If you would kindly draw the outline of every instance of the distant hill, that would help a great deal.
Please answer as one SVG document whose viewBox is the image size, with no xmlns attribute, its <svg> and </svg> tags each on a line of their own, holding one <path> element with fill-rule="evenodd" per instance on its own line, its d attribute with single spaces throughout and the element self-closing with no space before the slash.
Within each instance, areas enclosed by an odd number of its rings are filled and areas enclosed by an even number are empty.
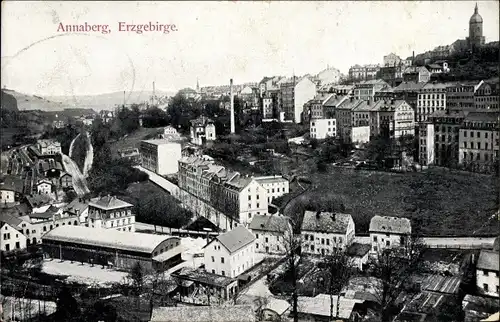
<svg viewBox="0 0 500 322">
<path fill-rule="evenodd" d="M 71 96 L 50 96 L 46 97 L 52 101 L 64 103 L 68 107 L 93 109 L 93 110 L 98 112 L 102 110 L 110 110 L 114 108 L 118 105 L 122 105 L 124 101 L 124 96 L 123 92 L 116 92 L 112 93 L 108 93 L 95 95 Z M 126 104 L 139 104 L 149 100 L 152 94 L 152 91 L 135 91 L 131 93 L 127 91 L 125 94 Z M 155 93 L 157 97 L 168 96 L 175 95 L 176 92 L 170 91 L 161 91 L 157 90 Z"/>
<path fill-rule="evenodd" d="M 67 106 L 62 103 L 49 100 L 49 99 L 34 95 L 31 95 L 20 93 L 14 90 L 6 89 L 2 89 L 2 95 L 7 94 L 13 97 L 17 102 L 17 108 L 19 111 L 34 110 L 39 110 L 49 112 L 55 111 L 59 111 L 63 110 Z M 2 99 L 2 107 L 3 105 L 3 97 Z"/>
<path fill-rule="evenodd" d="M 18 111 L 17 101 L 15 97 L 12 95 L 2 90 L 0 94 L 0 100 L 1 102 L 0 107 L 5 110 L 14 111 Z"/>
</svg>

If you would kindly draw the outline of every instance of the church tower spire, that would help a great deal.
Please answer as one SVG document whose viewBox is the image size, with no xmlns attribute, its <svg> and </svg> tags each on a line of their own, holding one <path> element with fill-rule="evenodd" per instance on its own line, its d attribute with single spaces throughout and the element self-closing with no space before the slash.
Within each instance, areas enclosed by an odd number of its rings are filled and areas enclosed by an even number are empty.
<svg viewBox="0 0 500 322">
<path fill-rule="evenodd" d="M 200 92 L 199 79 L 197 78 L 196 92 L 197 90 L 198 94 Z"/>
</svg>

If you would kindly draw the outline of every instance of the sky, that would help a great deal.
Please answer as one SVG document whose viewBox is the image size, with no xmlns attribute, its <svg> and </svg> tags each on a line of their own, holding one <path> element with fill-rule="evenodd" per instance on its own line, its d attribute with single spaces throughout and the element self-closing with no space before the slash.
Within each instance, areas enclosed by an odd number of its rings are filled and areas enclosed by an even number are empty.
<svg viewBox="0 0 500 322">
<path fill-rule="evenodd" d="M 151 90 L 154 81 L 157 89 L 171 91 L 187 87 L 195 88 L 198 79 L 201 86 L 229 84 L 230 77 L 237 84 L 260 81 L 264 76 L 316 74 L 328 66 L 338 68 L 344 75 L 353 64 L 382 64 L 383 56 L 392 52 L 404 58 L 430 50 L 439 45 L 446 45 L 468 36 L 468 23 L 476 2 L 466 1 L 403 1 L 253 2 L 114 2 L 59 2 L 37 1 L 8 2 L 2 3 L 1 32 L 1 86 L 24 93 L 49 96 L 64 95 L 88 95 L 131 90 Z M 487 42 L 499 40 L 499 1 L 478 1 L 479 12 L 483 19 L 483 33 Z M 175 25 L 174 31 L 167 33 L 150 31 L 140 34 L 130 31 L 119 31 L 119 22 L 130 25 L 148 24 Z M 104 34 L 98 31 L 82 32 L 65 32 L 59 26 L 86 24 L 94 25 L 109 25 L 110 33 Z"/>
</svg>

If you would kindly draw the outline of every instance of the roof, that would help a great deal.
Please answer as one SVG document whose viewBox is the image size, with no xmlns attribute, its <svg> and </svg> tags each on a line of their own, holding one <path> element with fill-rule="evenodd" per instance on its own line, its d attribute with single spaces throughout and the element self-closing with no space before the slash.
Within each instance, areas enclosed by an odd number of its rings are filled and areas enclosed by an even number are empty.
<svg viewBox="0 0 500 322">
<path fill-rule="evenodd" d="M 349 256 L 362 257 L 368 253 L 371 247 L 371 245 L 367 244 L 355 243 L 353 243 L 347 248 L 346 253 Z"/>
<path fill-rule="evenodd" d="M 460 287 L 461 281 L 461 276 L 444 276 L 436 274 L 432 274 L 427 277 L 422 283 L 421 287 L 423 290 L 442 293 L 449 294 L 453 294 L 458 293 Z"/>
<path fill-rule="evenodd" d="M 81 201 L 81 199 L 80 198 L 76 198 L 69 203 L 69 204 L 64 207 L 64 210 L 70 213 L 77 214 L 77 211 L 79 215 L 80 214 L 88 208 L 88 202 Z"/>
<path fill-rule="evenodd" d="M 253 178 L 249 177 L 243 177 L 239 175 L 235 176 L 231 176 L 233 177 L 228 181 L 225 183 L 235 188 L 240 191 L 244 189 L 246 187 L 252 182 Z"/>
<path fill-rule="evenodd" d="M 41 139 L 43 140 L 38 140 L 37 143 L 43 148 L 47 147 L 51 145 L 59 146 L 61 145 L 60 142 L 54 140 L 48 139 Z"/>
<path fill-rule="evenodd" d="M 489 270 L 494 271 L 499 271 L 499 264 L 500 260 L 499 257 L 499 253 L 498 251 L 488 250 L 481 250 L 478 260 L 477 265 L 477 269 Z"/>
<path fill-rule="evenodd" d="M 401 234 L 411 234 L 411 223 L 409 219 L 405 218 L 384 216 L 374 216 L 370 222 L 369 231 L 372 232 L 388 233 Z"/>
<path fill-rule="evenodd" d="M 337 106 L 338 109 L 342 109 L 351 110 L 360 104 L 361 104 L 365 101 L 364 100 L 360 100 L 354 99 L 349 98 L 349 99 L 344 100 L 341 104 Z"/>
<path fill-rule="evenodd" d="M 500 113 L 498 112 L 493 111 L 491 112 L 471 112 L 465 117 L 465 121 L 473 121 L 486 122 L 490 122 L 497 123 L 500 117 Z"/>
<path fill-rule="evenodd" d="M 232 322 L 236 321 L 241 322 L 252 322 L 256 321 L 254 309 L 249 305 L 233 305 L 229 307 L 219 306 L 203 306 L 197 307 L 191 306 L 169 307 L 161 307 L 153 308 L 151 319 L 151 321 L 164 322 L 178 322 L 182 321 L 201 322 Z"/>
<path fill-rule="evenodd" d="M 230 231 L 220 235 L 215 238 L 226 248 L 227 248 L 230 253 L 233 253 L 254 241 L 256 238 L 248 229 L 243 226 L 238 226 Z M 209 245 L 207 244 L 205 247 Z"/>
<path fill-rule="evenodd" d="M 208 272 L 200 268 L 196 270 L 190 267 L 184 267 L 179 270 L 171 274 L 172 276 L 182 280 L 193 281 L 208 285 L 224 287 L 228 286 L 232 283 L 236 282 L 236 279 Z"/>
<path fill-rule="evenodd" d="M 249 229 L 254 230 L 262 231 L 277 232 L 284 232 L 288 230 L 290 222 L 289 218 L 284 216 L 278 216 L 274 215 L 270 216 L 264 215 L 254 215 L 252 220 L 249 226 Z"/>
<path fill-rule="evenodd" d="M 215 122 L 211 119 L 204 116 L 201 116 L 195 119 L 190 121 L 191 125 L 194 126 L 204 126 L 210 123 L 211 123 Z"/>
<path fill-rule="evenodd" d="M 402 91 L 417 91 L 419 90 L 426 85 L 426 83 L 420 82 L 421 83 L 413 82 L 402 82 L 400 85 L 395 88 L 394 89 L 395 92 Z"/>
<path fill-rule="evenodd" d="M 146 253 L 152 253 L 155 248 L 161 243 L 167 240 L 175 238 L 179 240 L 179 238 L 165 235 L 157 235 L 141 233 L 125 232 L 119 231 L 112 229 L 101 230 L 82 226 L 60 226 L 50 231 L 42 237 L 43 241 L 48 240 L 75 243 L 101 247 L 107 247 L 111 248 Z"/>
<path fill-rule="evenodd" d="M 336 106 L 344 100 L 349 98 L 348 97 L 339 95 L 332 95 L 324 104 L 324 106 Z"/>
<path fill-rule="evenodd" d="M 330 317 L 330 312 L 331 300 L 330 295 L 326 294 L 319 294 L 315 297 L 308 297 L 298 296 L 298 312 L 317 316 Z M 337 317 L 344 319 L 349 319 L 352 313 L 355 304 L 364 302 L 363 300 L 351 299 L 340 297 L 339 313 Z M 334 295 L 333 298 L 333 306 L 336 307 L 339 297 Z"/>
<path fill-rule="evenodd" d="M 160 146 L 158 145 L 174 144 L 178 144 L 176 141 L 181 139 L 180 135 L 173 135 L 171 134 L 167 137 L 169 138 L 145 140 L 141 141 L 149 144 L 154 145 Z"/>
<path fill-rule="evenodd" d="M 89 203 L 89 206 L 91 206 L 102 209 L 106 210 L 110 210 L 115 209 L 127 207 L 132 207 L 133 205 L 119 199 L 114 196 L 113 196 L 107 195 L 109 196 L 93 198 Z"/>
<path fill-rule="evenodd" d="M 14 176 L 5 176 L 4 181 L 0 183 L 0 190 L 7 190 L 16 192 L 21 193 L 23 192 L 23 187 L 24 187 L 22 179 L 19 178 Z"/>
<path fill-rule="evenodd" d="M 275 312 L 280 316 L 281 316 L 290 308 L 290 304 L 286 301 L 281 299 L 274 298 L 270 298 L 269 302 L 265 305 L 264 309 L 271 310 Z"/>
<path fill-rule="evenodd" d="M 323 212 L 305 211 L 303 220 L 302 225 L 302 231 L 309 231 L 331 233 L 345 234 L 347 231 L 348 225 L 352 218 L 350 214 L 335 213 L 327 212 Z"/>
<path fill-rule="evenodd" d="M 0 222 L 9 224 L 11 226 L 15 228 L 16 227 L 23 221 L 19 218 L 8 213 L 2 210 L 0 213 Z"/>
<path fill-rule="evenodd" d="M 254 178 L 257 182 L 262 184 L 275 183 L 283 182 L 287 182 L 289 181 L 281 176 L 276 176 L 276 175 L 274 176 L 268 176 L 254 177 Z"/>
</svg>

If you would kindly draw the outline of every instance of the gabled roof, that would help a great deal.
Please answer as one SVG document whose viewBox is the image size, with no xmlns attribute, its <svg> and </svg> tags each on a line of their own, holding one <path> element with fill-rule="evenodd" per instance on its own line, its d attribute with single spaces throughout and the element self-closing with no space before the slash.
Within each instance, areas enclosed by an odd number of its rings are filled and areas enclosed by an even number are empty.
<svg viewBox="0 0 500 322">
<path fill-rule="evenodd" d="M 107 195 L 109 196 L 93 198 L 89 203 L 89 206 L 91 206 L 105 210 L 120 209 L 118 208 L 132 207 L 133 205 L 119 199 L 114 196 L 113 196 Z"/>
<path fill-rule="evenodd" d="M 332 95 L 325 103 L 324 101 L 324 106 L 336 106 L 342 102 L 343 100 L 350 99 L 346 96 L 336 95 Z"/>
<path fill-rule="evenodd" d="M 353 243 L 347 248 L 346 253 L 348 256 L 361 257 L 362 257 L 368 253 L 371 248 L 371 245 L 369 244 Z"/>
<path fill-rule="evenodd" d="M 23 192 L 23 187 L 24 187 L 22 179 L 19 178 L 14 176 L 8 176 L 4 178 L 3 182 L 0 183 L 0 190 L 7 190 L 16 192 L 21 193 Z"/>
<path fill-rule="evenodd" d="M 336 107 L 339 109 L 351 110 L 364 102 L 364 100 L 351 99 L 352 98 L 350 98 L 345 100 L 339 105 Z"/>
<path fill-rule="evenodd" d="M 315 297 L 298 296 L 298 312 L 308 314 L 315 316 L 326 317 L 330 316 L 331 299 L 329 294 L 319 294 Z M 340 299 L 339 307 L 339 311 L 337 317 L 343 319 L 348 319 L 350 318 L 355 305 L 358 303 L 363 303 L 363 300 L 349 299 L 342 297 L 335 295 L 333 298 L 333 308 L 337 307 L 337 303 Z"/>
<path fill-rule="evenodd" d="M 481 250 L 478 260 L 477 265 L 477 269 L 489 270 L 494 271 L 500 271 L 499 267 L 500 265 L 500 260 L 499 253 L 498 251 L 490 250 Z"/>
<path fill-rule="evenodd" d="M 64 209 L 67 212 L 74 214 L 80 214 L 85 211 L 88 207 L 88 202 L 81 201 L 79 198 L 76 198 L 70 202 Z"/>
<path fill-rule="evenodd" d="M 290 225 L 290 221 L 289 217 L 272 215 L 271 216 L 263 215 L 254 215 L 252 220 L 249 226 L 249 229 L 254 230 L 260 231 L 277 232 L 281 232 L 281 233 L 285 232 L 289 229 Z"/>
<path fill-rule="evenodd" d="M 400 85 L 395 88 L 394 89 L 395 92 L 406 91 L 417 91 L 419 90 L 426 85 L 426 83 L 420 82 L 421 83 L 413 82 L 402 82 Z"/>
<path fill-rule="evenodd" d="M 263 184 L 272 183 L 276 183 L 287 182 L 289 181 L 282 176 L 276 175 L 273 176 L 268 176 L 254 177 L 255 180 L 259 183 Z"/>
<path fill-rule="evenodd" d="M 303 220 L 302 225 L 302 231 L 308 231 L 330 233 L 341 234 L 345 234 L 347 231 L 348 225 L 352 218 L 350 214 L 335 213 L 327 212 L 323 212 L 305 211 Z"/>
<path fill-rule="evenodd" d="M 0 222 L 3 222 L 8 224 L 14 228 L 15 228 L 24 220 L 22 220 L 18 217 L 12 215 L 2 210 L 0 213 Z"/>
<path fill-rule="evenodd" d="M 265 305 L 264 309 L 265 309 L 273 311 L 280 316 L 281 316 L 290 308 L 290 304 L 286 301 L 281 299 L 273 298 L 269 298 L 269 302 Z"/>
<path fill-rule="evenodd" d="M 410 220 L 406 218 L 385 216 L 374 216 L 370 222 L 369 231 L 372 232 L 384 233 L 403 234 L 411 234 L 411 224 Z"/>
<path fill-rule="evenodd" d="M 232 230 L 216 237 L 214 240 L 218 240 L 230 253 L 233 253 L 247 245 L 253 242 L 256 238 L 248 229 L 243 226 L 238 226 Z M 205 246 L 206 248 L 211 242 Z"/>
</svg>

